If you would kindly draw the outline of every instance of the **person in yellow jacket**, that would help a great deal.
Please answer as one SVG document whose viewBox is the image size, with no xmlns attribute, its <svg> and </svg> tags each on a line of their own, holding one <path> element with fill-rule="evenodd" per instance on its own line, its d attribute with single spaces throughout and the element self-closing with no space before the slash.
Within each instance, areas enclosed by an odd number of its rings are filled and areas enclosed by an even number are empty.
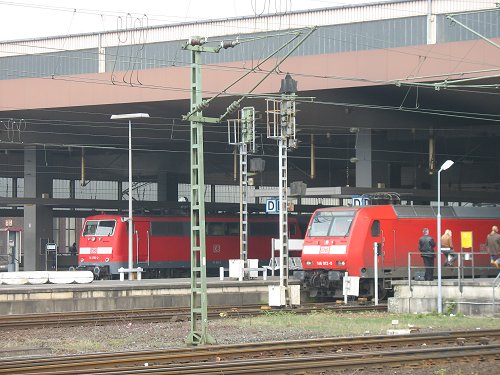
<svg viewBox="0 0 500 375">
<path fill-rule="evenodd" d="M 498 227 L 493 225 L 491 232 L 487 235 L 486 242 L 487 248 L 491 258 L 491 264 L 497 267 L 500 267 L 500 235 L 498 232 Z"/>
</svg>

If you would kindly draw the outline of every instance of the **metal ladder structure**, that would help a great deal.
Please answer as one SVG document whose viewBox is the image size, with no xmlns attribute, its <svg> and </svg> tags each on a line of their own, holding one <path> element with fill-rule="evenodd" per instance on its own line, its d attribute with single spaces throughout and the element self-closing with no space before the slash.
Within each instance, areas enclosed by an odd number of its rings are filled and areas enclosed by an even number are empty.
<svg viewBox="0 0 500 375">
<path fill-rule="evenodd" d="M 286 74 L 286 78 L 281 81 L 281 100 L 267 99 L 267 138 L 278 140 L 279 156 L 279 227 L 280 251 L 280 288 L 284 289 L 286 306 L 291 306 L 291 299 L 289 283 L 288 218 L 288 194 L 287 187 L 288 183 L 287 170 L 287 160 L 288 148 L 297 148 L 295 118 L 296 114 L 295 101 L 295 94 L 297 87 L 297 82 L 291 78 L 290 74 Z"/>
<path fill-rule="evenodd" d="M 208 306 L 206 268 L 205 197 L 203 131 L 203 124 L 208 122 L 217 123 L 218 119 L 203 117 L 202 112 L 209 103 L 202 101 L 201 78 L 201 52 L 217 53 L 221 48 L 202 46 L 207 41 L 198 37 L 192 37 L 183 48 L 192 52 L 191 69 L 191 112 L 183 118 L 191 122 L 190 142 L 191 184 L 191 207 L 190 211 L 191 221 L 191 319 L 191 330 L 186 340 L 187 344 L 195 345 L 212 344 L 217 341 L 208 333 Z"/>
<path fill-rule="evenodd" d="M 239 150 L 240 180 L 240 257 L 244 268 L 248 268 L 248 235 L 249 231 L 248 212 L 248 152 L 255 153 L 255 107 L 244 107 L 241 111 L 241 119 L 228 120 L 228 142 L 232 145 L 238 146 Z M 244 272 L 244 278 L 248 279 L 248 272 Z"/>
</svg>

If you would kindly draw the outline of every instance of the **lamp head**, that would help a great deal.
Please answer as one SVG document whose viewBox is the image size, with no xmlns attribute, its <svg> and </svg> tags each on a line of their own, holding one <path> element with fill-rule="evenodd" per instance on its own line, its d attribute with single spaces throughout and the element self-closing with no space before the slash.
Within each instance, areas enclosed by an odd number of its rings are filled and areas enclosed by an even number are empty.
<svg viewBox="0 0 500 375">
<path fill-rule="evenodd" d="M 149 114 L 145 113 L 131 113 L 129 114 L 123 114 L 113 115 L 109 118 L 112 120 L 134 119 L 141 118 L 148 118 L 150 117 Z"/>
<path fill-rule="evenodd" d="M 284 79 L 281 80 L 281 84 L 280 93 L 283 94 L 293 94 L 297 92 L 297 81 L 293 79 L 289 73 L 287 73 Z"/>
<path fill-rule="evenodd" d="M 448 159 L 448 160 L 445 161 L 442 165 L 440 169 L 441 170 L 446 170 L 451 167 L 454 163 L 453 161 Z"/>
</svg>

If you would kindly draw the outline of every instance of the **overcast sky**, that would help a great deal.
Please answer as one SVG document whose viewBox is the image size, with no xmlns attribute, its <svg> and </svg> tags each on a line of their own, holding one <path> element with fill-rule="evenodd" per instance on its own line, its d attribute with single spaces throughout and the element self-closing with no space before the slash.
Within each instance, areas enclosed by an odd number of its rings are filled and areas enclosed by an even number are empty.
<svg viewBox="0 0 500 375">
<path fill-rule="evenodd" d="M 373 0 L 220 0 L 99 0 L 16 0 L 6 1 L 0 0 L 0 41 L 104 31 L 110 31 L 117 28 L 117 21 L 126 17 L 127 13 L 131 14 L 137 24 L 142 19 L 142 24 L 150 26 L 207 19 L 247 16 L 264 13 L 272 13 L 317 8 L 374 2 L 381 2 Z"/>
</svg>

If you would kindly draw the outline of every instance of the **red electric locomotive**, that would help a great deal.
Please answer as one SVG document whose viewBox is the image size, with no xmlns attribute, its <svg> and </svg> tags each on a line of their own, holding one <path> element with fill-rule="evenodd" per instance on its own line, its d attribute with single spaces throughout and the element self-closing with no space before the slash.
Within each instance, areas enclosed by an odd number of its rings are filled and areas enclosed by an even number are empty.
<svg viewBox="0 0 500 375">
<path fill-rule="evenodd" d="M 133 265 L 144 269 L 146 278 L 163 277 L 189 277 L 190 265 L 190 216 L 170 216 L 168 217 L 133 217 Z M 118 215 L 95 215 L 85 220 L 79 241 L 78 268 L 93 271 L 96 278 L 111 278 L 119 274 L 118 268 L 128 268 L 128 223 L 126 218 Z M 218 275 L 219 267 L 228 267 L 228 259 L 240 259 L 240 227 L 239 216 L 206 216 L 206 235 L 207 275 Z M 278 218 L 274 216 L 249 216 L 248 259 L 259 259 L 259 265 L 268 265 L 271 255 L 271 238 L 278 238 Z M 296 217 L 289 217 L 289 238 L 304 238 Z"/>
<path fill-rule="evenodd" d="M 422 259 L 418 252 L 418 242 L 424 228 L 428 228 L 437 244 L 436 221 L 436 207 L 419 206 L 381 205 L 373 206 L 339 207 L 318 209 L 311 218 L 304 241 L 302 256 L 303 271 L 295 272 L 294 276 L 300 278 L 312 296 L 317 294 L 338 297 L 342 296 L 342 283 L 344 274 L 360 277 L 360 296 L 372 296 L 374 285 L 374 242 L 379 254 L 378 261 L 379 293 L 382 297 L 390 287 L 390 280 L 408 278 L 408 253 L 417 252 L 410 256 L 412 275 L 423 265 Z M 447 228 L 453 232 L 454 252 L 483 252 L 473 256 L 475 275 L 497 276 L 498 269 L 491 266 L 489 257 L 482 246 L 493 225 L 500 225 L 500 207 L 454 207 L 446 206 L 441 209 L 441 226 L 443 233 Z M 472 232 L 472 248 L 464 248 L 461 243 L 461 232 Z M 457 270 L 453 267 L 443 267 L 442 277 L 457 277 Z M 464 265 L 465 277 L 471 273 L 471 260 Z"/>
</svg>

